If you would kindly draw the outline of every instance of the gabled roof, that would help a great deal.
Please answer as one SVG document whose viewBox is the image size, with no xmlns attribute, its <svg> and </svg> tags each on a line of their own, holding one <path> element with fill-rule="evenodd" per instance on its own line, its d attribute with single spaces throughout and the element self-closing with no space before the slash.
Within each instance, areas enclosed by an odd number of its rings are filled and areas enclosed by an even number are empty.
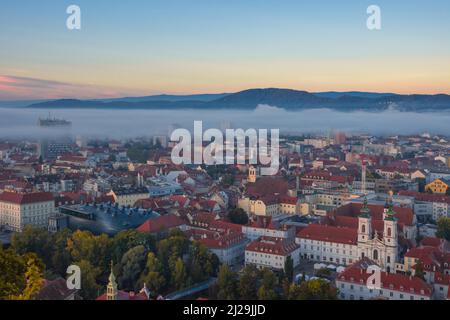
<svg viewBox="0 0 450 320">
<path fill-rule="evenodd" d="M 54 201 L 54 196 L 50 193 L 43 192 L 35 193 L 21 193 L 9 192 L 5 192 L 0 194 L 0 202 L 4 202 L 18 204 L 27 204 L 45 202 Z"/>
<path fill-rule="evenodd" d="M 328 242 L 339 243 L 351 245 L 357 245 L 357 229 L 348 228 L 344 227 L 337 227 L 326 225 L 315 224 L 311 224 L 301 230 L 297 234 L 297 238 Z"/>
<path fill-rule="evenodd" d="M 152 233 L 156 233 L 166 231 L 173 228 L 184 225 L 186 223 L 182 219 L 177 216 L 173 214 L 168 214 L 156 218 L 147 220 L 147 221 L 136 229 L 141 232 Z"/>
<path fill-rule="evenodd" d="M 381 272 L 381 289 L 393 290 L 407 294 L 413 294 L 427 297 L 431 297 L 433 288 L 420 278 L 398 274 L 396 274 Z M 372 275 L 358 262 L 346 268 L 343 272 L 338 275 L 337 281 L 339 281 L 366 285 L 368 278 Z"/>
<path fill-rule="evenodd" d="M 270 254 L 275 255 L 279 255 L 286 256 L 290 254 L 295 250 L 300 247 L 293 241 L 283 238 L 279 238 L 263 236 L 249 243 L 246 248 L 246 251 L 250 251 Z"/>
</svg>

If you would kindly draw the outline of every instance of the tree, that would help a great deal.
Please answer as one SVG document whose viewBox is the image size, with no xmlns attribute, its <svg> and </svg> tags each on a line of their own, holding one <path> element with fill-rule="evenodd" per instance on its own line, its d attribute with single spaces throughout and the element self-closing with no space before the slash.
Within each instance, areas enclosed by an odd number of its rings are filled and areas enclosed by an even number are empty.
<svg viewBox="0 0 450 320">
<path fill-rule="evenodd" d="M 243 270 L 238 284 L 240 299 L 245 300 L 257 300 L 257 295 L 259 276 L 259 272 L 254 265 L 247 265 Z"/>
<path fill-rule="evenodd" d="M 237 285 L 236 287 L 237 279 L 237 274 L 231 270 L 228 266 L 224 264 L 219 269 L 217 284 L 217 298 L 221 300 L 237 300 Z"/>
<path fill-rule="evenodd" d="M 438 219 L 437 224 L 437 229 L 436 236 L 439 238 L 444 239 L 448 241 L 450 241 L 450 217 L 442 217 Z"/>
<path fill-rule="evenodd" d="M 146 233 L 142 233 L 135 230 L 125 230 L 116 234 L 111 240 L 111 253 L 113 261 L 120 261 L 123 255 L 130 249 L 139 245 L 143 246 L 150 251 L 155 249 L 155 238 L 150 234 Z"/>
<path fill-rule="evenodd" d="M 235 181 L 235 179 L 234 175 L 230 174 L 226 174 L 221 177 L 221 183 L 224 187 L 228 187 L 233 185 Z"/>
<path fill-rule="evenodd" d="M 419 260 L 414 267 L 415 269 L 414 276 L 421 279 L 425 281 L 425 273 L 424 271 L 422 262 Z"/>
<path fill-rule="evenodd" d="M 13 296 L 19 295 L 24 289 L 26 285 L 26 280 L 24 276 L 23 276 L 26 271 L 26 267 L 24 263 L 23 258 L 12 250 L 4 250 L 0 245 L 0 300 L 4 300 L 9 299 Z"/>
<path fill-rule="evenodd" d="M 147 252 L 144 246 L 140 245 L 127 251 L 123 256 L 119 265 L 119 275 L 118 279 L 119 285 L 123 290 L 129 290 L 129 291 L 137 289 L 136 286 L 145 265 L 147 256 Z"/>
<path fill-rule="evenodd" d="M 246 212 L 243 209 L 239 208 L 235 208 L 229 212 L 228 216 L 231 222 L 234 223 L 242 225 L 246 225 L 248 222 L 248 216 Z"/>
<path fill-rule="evenodd" d="M 139 284 L 142 288 L 144 284 L 145 284 L 152 293 L 156 296 L 160 293 L 164 286 L 165 286 L 166 282 L 165 278 L 158 272 L 149 272 L 149 273 L 142 277 L 140 281 L 139 280 Z"/>
<path fill-rule="evenodd" d="M 53 252 L 51 260 L 51 265 L 47 265 L 48 268 L 52 268 L 54 272 L 60 275 L 65 275 L 67 268 L 71 263 L 71 258 L 70 254 L 67 249 L 67 240 L 71 237 L 72 233 L 69 229 L 64 229 L 54 234 L 52 242 L 53 248 Z"/>
<path fill-rule="evenodd" d="M 17 296 L 13 297 L 13 299 L 22 300 L 30 300 L 34 298 L 40 291 L 44 283 L 43 274 L 44 266 L 35 253 L 25 254 L 24 260 L 26 264 L 26 271 L 25 273 L 26 285 L 22 293 Z"/>
<path fill-rule="evenodd" d="M 177 290 L 183 289 L 186 285 L 187 276 L 186 274 L 186 270 L 183 262 L 181 258 L 177 258 L 175 265 L 175 268 L 173 272 L 172 278 L 174 286 Z"/>
<path fill-rule="evenodd" d="M 331 275 L 331 271 L 327 268 L 323 268 L 318 270 L 317 269 L 316 276 L 319 277 L 323 278 L 327 278 Z"/>
<path fill-rule="evenodd" d="M 51 235 L 45 229 L 33 227 L 32 225 L 26 225 L 21 233 L 14 233 L 11 240 L 11 247 L 19 254 L 23 254 L 32 252 L 37 254 L 42 260 L 46 265 L 51 265 L 52 256 L 53 252 Z"/>
<path fill-rule="evenodd" d="M 321 279 L 315 279 L 317 280 L 304 281 L 300 285 L 292 284 L 290 290 L 289 295 L 289 299 L 294 300 L 337 300 L 337 292 L 336 288 L 332 287 L 329 283 Z"/>
<path fill-rule="evenodd" d="M 101 269 L 92 265 L 88 260 L 82 260 L 74 264 L 80 267 L 81 273 L 81 287 L 80 294 L 84 299 L 89 300 L 93 300 L 97 298 L 100 294 L 102 287 L 98 285 L 97 280 L 101 273 Z"/>
<path fill-rule="evenodd" d="M 89 261 L 92 266 L 96 267 L 100 267 L 100 270 L 109 270 L 108 266 L 111 260 L 110 248 L 111 244 L 110 238 L 104 234 L 95 237 L 91 232 L 76 230 L 67 241 L 67 250 L 70 254 L 72 261 L 78 261 L 85 260 Z"/>
<path fill-rule="evenodd" d="M 277 285 L 277 278 L 275 274 L 270 270 L 268 269 L 264 269 L 262 273 L 262 283 L 260 287 L 257 292 L 257 296 L 259 300 L 274 300 L 278 299 L 278 295 L 276 291 L 275 292 L 275 288 Z"/>
<path fill-rule="evenodd" d="M 293 260 L 291 256 L 288 256 L 286 259 L 284 269 L 285 275 L 288 281 L 291 282 L 293 281 L 294 271 L 294 269 Z"/>
</svg>

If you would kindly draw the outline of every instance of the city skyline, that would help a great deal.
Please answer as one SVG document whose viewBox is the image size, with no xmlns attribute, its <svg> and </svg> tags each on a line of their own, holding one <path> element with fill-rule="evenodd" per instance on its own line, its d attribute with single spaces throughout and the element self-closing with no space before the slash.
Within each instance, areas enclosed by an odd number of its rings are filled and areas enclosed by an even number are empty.
<svg viewBox="0 0 450 320">
<path fill-rule="evenodd" d="M 367 7 L 373 3 L 366 1 L 349 1 L 344 4 L 325 0 L 315 4 L 293 1 L 275 2 L 240 1 L 214 2 L 198 1 L 191 3 L 180 1 L 135 1 L 135 5 L 102 1 L 90 2 L 82 0 L 74 2 L 70 1 L 44 1 L 4 2 L 0 15 L 0 40 L 9 49 L 0 51 L 0 100 L 54 99 L 59 98 L 99 98 L 161 94 L 186 94 L 235 92 L 251 88 L 281 87 L 317 92 L 324 91 L 358 91 L 431 94 L 450 93 L 450 44 L 444 41 L 450 29 L 450 23 L 447 18 L 450 5 L 447 1 L 433 1 L 433 5 L 419 1 L 398 2 L 376 1 L 381 10 L 382 30 L 371 31 L 366 28 Z M 67 7 L 72 4 L 80 5 L 82 29 L 71 31 L 66 28 Z"/>
</svg>

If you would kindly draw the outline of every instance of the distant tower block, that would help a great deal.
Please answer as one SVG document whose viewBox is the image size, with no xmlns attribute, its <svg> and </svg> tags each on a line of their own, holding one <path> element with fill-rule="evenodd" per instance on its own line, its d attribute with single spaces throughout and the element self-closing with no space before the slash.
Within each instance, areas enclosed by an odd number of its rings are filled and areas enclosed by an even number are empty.
<svg viewBox="0 0 450 320">
<path fill-rule="evenodd" d="M 248 182 L 251 183 L 255 183 L 257 178 L 256 169 L 255 167 L 251 166 L 250 165 L 248 176 Z"/>
</svg>

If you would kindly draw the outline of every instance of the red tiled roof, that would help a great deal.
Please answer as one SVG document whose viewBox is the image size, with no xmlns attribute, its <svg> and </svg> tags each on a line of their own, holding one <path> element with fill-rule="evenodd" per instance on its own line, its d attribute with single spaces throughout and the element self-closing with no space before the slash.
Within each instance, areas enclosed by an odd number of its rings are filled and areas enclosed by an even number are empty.
<svg viewBox="0 0 450 320">
<path fill-rule="evenodd" d="M 184 233 L 192 240 L 198 241 L 200 243 L 211 249 L 225 249 L 236 245 L 245 241 L 245 236 L 240 232 L 236 232 L 229 230 L 225 232 L 221 232 L 209 230 L 199 229 L 190 229 Z"/>
<path fill-rule="evenodd" d="M 180 226 L 186 224 L 183 220 L 177 216 L 173 214 L 169 214 L 148 220 L 143 224 L 136 229 L 141 232 L 154 233 L 161 232 Z"/>
<path fill-rule="evenodd" d="M 288 183 L 285 179 L 277 177 L 261 177 L 254 183 L 249 183 L 247 186 L 247 194 L 255 196 L 260 196 L 278 194 L 286 194 L 288 191 Z"/>
<path fill-rule="evenodd" d="M 306 227 L 298 232 L 297 236 L 298 238 L 338 243 L 356 245 L 357 241 L 357 229 L 342 227 L 337 227 L 325 225 L 311 224 Z"/>
<path fill-rule="evenodd" d="M 423 193 L 411 191 L 401 190 L 399 193 L 399 195 L 415 197 L 414 198 L 419 201 L 432 202 L 446 203 L 450 204 L 450 196 L 435 194 Z"/>
<path fill-rule="evenodd" d="M 443 240 L 439 238 L 433 237 L 426 237 L 422 239 L 421 244 L 422 246 L 426 246 L 439 247 L 442 243 Z"/>
<path fill-rule="evenodd" d="M 392 290 L 409 294 L 414 294 L 429 297 L 432 295 L 432 287 L 420 278 L 398 274 L 394 274 L 383 272 L 381 272 L 381 287 L 384 289 Z M 366 284 L 368 279 L 371 275 L 371 273 L 367 273 L 367 271 L 358 267 L 351 266 L 337 276 L 339 281 L 361 284 L 360 283 Z"/>
<path fill-rule="evenodd" d="M 398 220 L 399 225 L 406 225 L 410 226 L 413 225 L 413 221 L 414 215 L 413 210 L 410 208 L 394 207 L 393 209 L 396 214 L 395 216 Z M 345 205 L 338 208 L 335 212 L 336 216 L 345 216 L 358 217 L 359 214 L 363 205 L 362 203 L 350 203 Z M 368 204 L 371 214 L 373 220 L 383 220 L 384 205 L 380 205 Z"/>
<path fill-rule="evenodd" d="M 286 256 L 290 254 L 295 250 L 300 247 L 293 241 L 283 238 L 279 238 L 263 236 L 249 243 L 246 248 L 246 251 L 261 252 L 274 255 L 279 255 Z"/>
<path fill-rule="evenodd" d="M 138 300 L 136 301 L 144 300 L 148 300 L 148 299 L 147 295 L 143 292 L 139 293 L 130 292 L 128 293 L 124 291 L 119 290 L 118 293 L 117 300 Z M 103 301 L 107 300 L 107 294 L 105 293 L 97 298 L 96 300 L 100 300 Z"/>
<path fill-rule="evenodd" d="M 4 202 L 18 204 L 28 204 L 33 203 L 53 201 L 54 199 L 53 195 L 50 193 L 43 192 L 35 193 L 21 193 L 9 192 L 5 192 L 0 194 L 0 202 Z"/>
</svg>

